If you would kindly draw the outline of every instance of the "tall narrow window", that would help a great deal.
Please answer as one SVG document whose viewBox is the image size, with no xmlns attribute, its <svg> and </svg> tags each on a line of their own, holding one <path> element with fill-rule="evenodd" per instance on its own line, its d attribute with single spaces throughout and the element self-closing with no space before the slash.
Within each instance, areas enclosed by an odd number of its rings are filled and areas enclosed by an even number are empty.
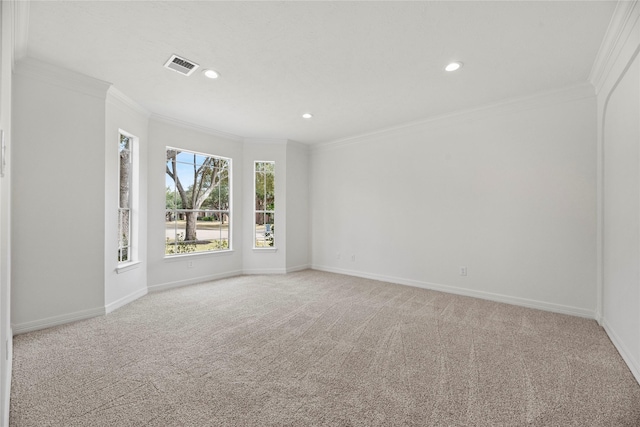
<svg viewBox="0 0 640 427">
<path fill-rule="evenodd" d="M 131 205 L 132 189 L 132 159 L 134 138 L 130 136 L 120 133 L 119 138 L 119 198 L 118 221 L 118 262 L 125 262 L 132 261 L 131 251 L 132 247 L 131 243 L 132 237 Z"/>
<path fill-rule="evenodd" d="M 267 247 L 273 247 L 275 242 L 274 216 L 275 212 L 275 162 L 271 161 L 256 161 L 254 170 L 255 200 L 255 222 L 254 231 L 256 248 Z"/>
<path fill-rule="evenodd" d="M 166 151 L 166 209 L 165 213 L 166 229 L 165 255 L 173 255 L 226 250 L 230 249 L 231 213 L 231 172 L 231 159 L 168 147 Z"/>
</svg>

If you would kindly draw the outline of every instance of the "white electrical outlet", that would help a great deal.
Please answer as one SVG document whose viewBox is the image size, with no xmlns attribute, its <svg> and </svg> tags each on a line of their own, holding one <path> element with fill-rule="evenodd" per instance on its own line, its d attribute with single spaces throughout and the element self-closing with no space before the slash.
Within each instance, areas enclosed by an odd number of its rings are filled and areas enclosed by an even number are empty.
<svg viewBox="0 0 640 427">
<path fill-rule="evenodd" d="M 352 254 L 351 257 L 351 261 L 354 262 L 355 262 L 356 257 L 355 254 Z"/>
<path fill-rule="evenodd" d="M 193 268 L 193 261 L 188 261 L 187 264 L 187 268 Z"/>
<path fill-rule="evenodd" d="M 339 251 L 336 255 L 336 259 L 339 260 L 341 259 L 341 254 Z"/>
<path fill-rule="evenodd" d="M 467 276 L 467 267 L 465 266 L 460 266 L 459 269 L 459 275 L 462 276 Z"/>
</svg>

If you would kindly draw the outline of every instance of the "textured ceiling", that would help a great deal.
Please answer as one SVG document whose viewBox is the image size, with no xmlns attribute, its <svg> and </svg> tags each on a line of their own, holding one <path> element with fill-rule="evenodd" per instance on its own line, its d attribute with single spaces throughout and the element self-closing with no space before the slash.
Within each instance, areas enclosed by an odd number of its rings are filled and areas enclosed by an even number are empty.
<svg viewBox="0 0 640 427">
<path fill-rule="evenodd" d="M 38 1 L 30 1 L 27 55 L 109 82 L 154 113 L 244 137 L 290 139 L 306 143 L 330 141 L 514 97 L 523 96 L 586 82 L 615 7 L 615 2 L 579 1 L 559 2 L 485 1 L 463 2 L 342 2 Z M 162 67 L 173 53 L 220 72 L 219 80 L 208 80 L 198 71 L 188 78 Z M 457 73 L 446 73 L 442 68 L 453 59 L 466 65 Z M 313 112 L 312 120 L 301 119 L 302 112 Z"/>
</svg>

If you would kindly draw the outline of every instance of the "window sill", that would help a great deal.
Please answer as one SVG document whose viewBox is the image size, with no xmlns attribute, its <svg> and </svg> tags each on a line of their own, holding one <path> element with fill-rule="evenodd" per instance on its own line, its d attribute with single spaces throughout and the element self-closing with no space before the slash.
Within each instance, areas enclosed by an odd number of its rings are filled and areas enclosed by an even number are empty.
<svg viewBox="0 0 640 427">
<path fill-rule="evenodd" d="M 119 274 L 135 269 L 136 269 L 141 266 L 141 261 L 133 261 L 131 262 L 124 263 L 122 264 L 117 266 L 115 271 Z"/>
<path fill-rule="evenodd" d="M 174 262 L 184 260 L 188 258 L 198 257 L 219 256 L 230 255 L 234 253 L 234 250 L 230 249 L 229 250 L 217 251 L 212 251 L 192 253 L 181 254 L 171 255 L 165 255 L 164 260 L 166 262 Z"/>
<path fill-rule="evenodd" d="M 256 252 L 270 252 L 272 253 L 277 252 L 278 248 L 273 247 L 263 248 L 255 248 L 254 246 L 253 251 Z"/>
</svg>

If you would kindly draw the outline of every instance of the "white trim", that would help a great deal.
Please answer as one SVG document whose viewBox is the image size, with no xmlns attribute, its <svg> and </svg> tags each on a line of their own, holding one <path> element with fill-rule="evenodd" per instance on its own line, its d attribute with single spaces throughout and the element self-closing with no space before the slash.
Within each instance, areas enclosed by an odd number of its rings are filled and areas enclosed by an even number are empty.
<svg viewBox="0 0 640 427">
<path fill-rule="evenodd" d="M 282 274 L 286 274 L 286 269 L 284 268 L 267 268 L 265 269 L 243 269 L 243 274 L 248 275 L 263 275 Z"/>
<path fill-rule="evenodd" d="M 287 266 L 286 271 L 287 275 L 289 273 L 301 271 L 306 270 L 311 268 L 312 267 L 308 264 L 303 264 L 305 265 L 301 265 L 292 267 L 288 267 Z"/>
<path fill-rule="evenodd" d="M 509 114 L 534 109 L 542 108 L 563 103 L 594 97 L 595 93 L 593 85 L 587 82 L 568 87 L 526 96 L 508 99 L 486 105 L 435 116 L 425 119 L 341 139 L 314 144 L 310 148 L 314 151 L 325 150 L 363 142 L 373 137 L 385 135 L 418 127 L 430 128 L 440 126 L 454 125 L 461 122 L 475 120 L 480 120 L 487 117 L 502 114 Z"/>
<path fill-rule="evenodd" d="M 171 289 L 212 281 L 220 279 L 234 277 L 239 276 L 243 274 L 243 272 L 239 270 L 235 270 L 237 271 L 232 271 L 193 278 L 171 282 L 148 286 L 148 290 L 150 293 L 163 291 Z"/>
<path fill-rule="evenodd" d="M 606 81 L 619 54 L 621 49 L 629 35 L 629 31 L 632 25 L 628 25 L 634 10 L 638 5 L 638 0 L 630 1 L 618 1 L 614 12 L 600 47 L 593 65 L 588 79 L 594 86 L 598 94 Z"/>
<path fill-rule="evenodd" d="M 142 106 L 119 90 L 114 86 L 110 86 L 107 92 L 108 96 L 106 101 L 117 107 L 123 107 L 130 112 L 141 115 L 147 119 L 151 116 L 151 112 Z"/>
<path fill-rule="evenodd" d="M 115 270 L 116 270 L 116 273 L 120 274 L 131 270 L 139 268 L 141 265 L 141 261 L 133 261 L 131 262 L 127 262 L 117 266 Z"/>
<path fill-rule="evenodd" d="M 187 129 L 223 138 L 230 140 L 242 142 L 244 138 L 240 136 L 222 131 L 191 123 L 177 119 L 161 115 L 155 113 L 151 113 L 150 119 L 154 121 Z"/>
<path fill-rule="evenodd" d="M 597 184 L 597 307 L 595 315 L 597 321 L 604 328 L 636 379 L 640 383 L 640 366 L 629 350 L 611 328 L 607 321 L 607 314 L 604 308 L 605 297 L 604 244 L 604 205 L 605 201 L 604 186 L 604 137 L 607 124 L 607 114 L 609 102 L 613 94 L 640 52 L 640 46 L 638 42 L 640 11 L 639 2 L 635 0 L 627 2 L 619 2 L 616 9 L 600 52 L 590 78 L 596 87 L 598 98 Z"/>
<path fill-rule="evenodd" d="M 367 273 L 356 271 L 316 265 L 312 265 L 311 269 L 359 277 L 403 285 L 438 291 L 487 300 L 551 312 L 576 316 L 592 319 L 594 319 L 594 311 L 586 309 L 524 298 L 510 296 L 488 292 L 474 290 L 447 285 L 402 278 Z"/>
<path fill-rule="evenodd" d="M 276 252 L 278 248 L 273 246 L 267 247 L 256 247 L 257 237 L 257 228 L 256 219 L 259 212 L 256 208 L 256 197 L 257 191 L 256 187 L 257 175 L 258 172 L 256 167 L 258 163 L 269 163 L 273 165 L 273 179 L 274 199 L 275 201 L 276 179 L 276 160 L 254 160 L 253 163 L 252 173 L 253 189 L 253 199 L 252 203 L 253 207 L 252 224 L 253 222 L 252 231 L 252 250 L 255 252 Z M 270 212 L 273 216 L 273 227 L 275 227 L 275 219 L 276 217 L 275 206 L 272 212 L 262 208 L 263 219 L 264 221 L 264 215 L 268 215 Z M 264 189 L 266 194 L 267 176 L 265 171 Z M 266 243 L 266 224 L 262 224 L 265 225 L 264 239 Z M 271 242 L 275 244 L 276 242 L 274 237 Z M 264 198 L 266 203 L 266 195 L 265 193 Z"/>
<path fill-rule="evenodd" d="M 30 0 L 12 0 L 11 3 L 13 15 L 13 41 L 12 64 L 12 69 L 16 62 L 27 56 L 29 23 Z"/>
<path fill-rule="evenodd" d="M 111 83 L 97 79 L 28 57 L 27 57 L 16 63 L 16 74 L 28 76 L 55 86 L 60 87 L 104 100 L 107 98 L 107 92 L 111 85 Z"/>
<path fill-rule="evenodd" d="M 640 363 L 633 358 L 632 353 L 624 344 L 624 343 L 615 332 L 609 325 L 605 319 L 603 320 L 602 326 L 612 342 L 627 365 L 638 383 L 640 383 Z"/>
<path fill-rule="evenodd" d="M 290 141 L 286 139 L 268 138 L 244 138 L 243 142 L 249 144 L 263 145 L 268 144 L 283 145 L 287 145 Z"/>
<path fill-rule="evenodd" d="M 0 420 L 3 426 L 8 426 L 9 424 L 10 404 L 12 368 L 13 350 L 13 343 L 12 338 L 14 334 L 11 327 L 9 327 L 9 334 L 7 337 L 9 344 L 8 349 L 4 350 L 8 352 L 8 357 L 6 361 L 6 366 L 8 374 L 5 377 L 5 382 L 1 384 L 2 390 L 3 402 L 2 400 L 4 419 Z"/>
<path fill-rule="evenodd" d="M 64 314 L 18 324 L 13 324 L 13 334 L 15 335 L 61 325 L 77 321 L 105 315 L 106 314 L 104 306 L 96 308 L 78 311 L 77 312 Z"/>
<path fill-rule="evenodd" d="M 110 313 L 134 301 L 135 300 L 144 296 L 149 292 L 145 287 L 132 293 L 113 302 L 106 305 L 105 310 L 106 314 Z"/>
<path fill-rule="evenodd" d="M 163 259 L 165 262 L 169 262 L 184 261 L 191 258 L 195 257 L 208 256 L 215 256 L 230 255 L 235 251 L 232 249 L 228 249 L 226 250 L 208 251 L 169 255 L 165 255 Z"/>
</svg>

